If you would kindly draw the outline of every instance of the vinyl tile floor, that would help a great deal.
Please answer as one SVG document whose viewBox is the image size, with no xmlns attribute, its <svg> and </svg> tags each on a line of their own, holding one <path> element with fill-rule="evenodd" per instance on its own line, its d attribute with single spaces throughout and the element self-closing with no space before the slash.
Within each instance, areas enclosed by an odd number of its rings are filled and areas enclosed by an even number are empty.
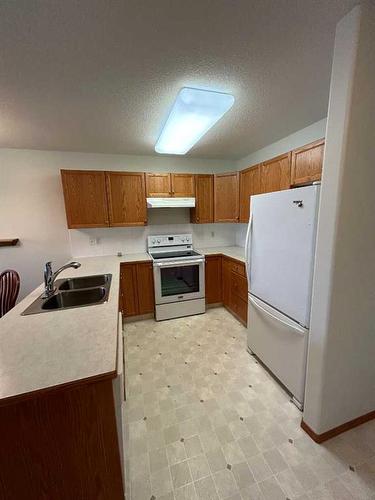
<svg viewBox="0 0 375 500">
<path fill-rule="evenodd" d="M 375 499 L 375 421 L 370 422 L 319 445 L 313 442 L 300 427 L 301 413 L 290 401 L 290 397 L 246 349 L 246 329 L 224 308 L 208 309 L 206 314 L 160 322 L 148 320 L 124 324 L 127 397 L 124 420 L 126 467 L 126 500 L 286 500 L 330 500 Z"/>
</svg>

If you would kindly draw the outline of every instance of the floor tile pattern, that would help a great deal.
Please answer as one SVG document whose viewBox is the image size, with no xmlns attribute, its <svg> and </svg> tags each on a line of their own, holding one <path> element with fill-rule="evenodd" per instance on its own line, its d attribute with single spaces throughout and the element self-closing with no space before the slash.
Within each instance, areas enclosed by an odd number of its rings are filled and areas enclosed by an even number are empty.
<svg viewBox="0 0 375 500">
<path fill-rule="evenodd" d="M 375 499 L 375 422 L 370 422 L 329 441 L 323 445 L 317 445 L 300 428 L 301 414 L 291 402 L 289 397 L 257 361 L 246 352 L 246 329 L 223 308 L 215 308 L 202 315 L 161 322 L 148 320 L 126 324 L 124 328 L 126 361 L 127 399 L 125 410 L 126 498 L 130 500 L 324 500 Z"/>
</svg>

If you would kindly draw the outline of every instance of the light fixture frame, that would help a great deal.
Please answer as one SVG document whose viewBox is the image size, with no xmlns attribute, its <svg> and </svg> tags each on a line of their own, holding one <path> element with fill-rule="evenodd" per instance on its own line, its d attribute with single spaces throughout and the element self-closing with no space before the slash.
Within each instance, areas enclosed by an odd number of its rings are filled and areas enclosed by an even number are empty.
<svg viewBox="0 0 375 500">
<path fill-rule="evenodd" d="M 228 93 L 205 89 L 189 87 L 182 87 L 178 93 L 155 145 L 155 151 L 160 154 L 184 155 L 193 148 L 206 133 L 231 109 L 235 101 L 234 96 Z"/>
</svg>

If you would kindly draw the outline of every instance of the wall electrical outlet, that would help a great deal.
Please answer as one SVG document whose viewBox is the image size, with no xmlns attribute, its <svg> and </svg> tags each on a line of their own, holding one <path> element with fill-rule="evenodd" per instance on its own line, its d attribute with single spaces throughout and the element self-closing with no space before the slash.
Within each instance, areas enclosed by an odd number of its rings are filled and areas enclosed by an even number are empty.
<svg viewBox="0 0 375 500">
<path fill-rule="evenodd" d="M 213 238 L 215 236 L 215 232 L 213 231 L 211 231 L 211 237 Z"/>
<path fill-rule="evenodd" d="M 94 246 L 98 244 L 99 243 L 99 239 L 94 237 L 90 237 L 89 240 L 89 242 L 90 246 Z"/>
</svg>

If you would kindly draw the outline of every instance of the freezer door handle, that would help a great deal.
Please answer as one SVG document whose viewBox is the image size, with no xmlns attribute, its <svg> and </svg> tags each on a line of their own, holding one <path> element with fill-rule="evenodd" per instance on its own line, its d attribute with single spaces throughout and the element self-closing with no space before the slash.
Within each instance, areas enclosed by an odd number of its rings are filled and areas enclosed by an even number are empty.
<svg viewBox="0 0 375 500">
<path fill-rule="evenodd" d="M 249 296 L 249 299 L 252 304 L 258 309 L 273 319 L 296 331 L 298 334 L 303 335 L 307 332 L 305 331 L 307 330 L 291 321 L 286 321 L 276 316 L 269 311 L 265 308 L 253 297 Z"/>
</svg>

